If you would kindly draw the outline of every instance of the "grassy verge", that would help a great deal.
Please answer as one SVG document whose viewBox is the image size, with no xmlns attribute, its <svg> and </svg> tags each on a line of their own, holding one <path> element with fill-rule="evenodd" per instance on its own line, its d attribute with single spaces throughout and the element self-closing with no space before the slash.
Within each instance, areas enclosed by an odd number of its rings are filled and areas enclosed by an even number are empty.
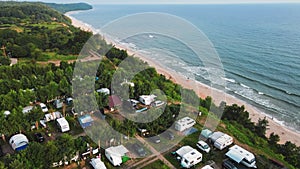
<svg viewBox="0 0 300 169">
<path fill-rule="evenodd" d="M 148 165 L 147 166 L 142 168 L 143 169 L 168 169 L 170 168 L 161 161 L 159 160 L 156 161 Z"/>
</svg>

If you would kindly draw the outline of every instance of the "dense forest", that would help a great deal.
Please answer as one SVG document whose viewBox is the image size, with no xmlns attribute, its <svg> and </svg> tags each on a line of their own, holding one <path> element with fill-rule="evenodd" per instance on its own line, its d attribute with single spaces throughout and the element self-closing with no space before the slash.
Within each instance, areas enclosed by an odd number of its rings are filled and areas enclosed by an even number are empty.
<svg viewBox="0 0 300 169">
<path fill-rule="evenodd" d="M 27 58 L 35 60 L 42 60 L 49 57 L 46 57 L 54 52 L 55 53 L 65 55 L 77 55 L 80 51 L 84 44 L 93 33 L 83 31 L 71 25 L 71 20 L 57 11 L 41 3 L 30 3 L 22 2 L 24 3 L 12 2 L 0 2 L 0 43 L 1 49 L 0 54 L 1 58 L 5 57 L 20 58 Z M 0 59 L 4 61 L 0 64 L 7 64 L 6 59 Z M 56 5 L 57 9 L 60 6 Z"/>
</svg>

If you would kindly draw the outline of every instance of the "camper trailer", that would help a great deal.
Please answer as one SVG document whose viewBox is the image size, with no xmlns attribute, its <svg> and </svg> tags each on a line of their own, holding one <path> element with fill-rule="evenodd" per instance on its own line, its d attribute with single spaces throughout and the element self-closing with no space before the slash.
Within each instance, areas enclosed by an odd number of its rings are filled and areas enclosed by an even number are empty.
<svg viewBox="0 0 300 169">
<path fill-rule="evenodd" d="M 179 131 L 183 131 L 192 127 L 196 124 L 195 120 L 189 117 L 185 117 L 175 122 L 175 130 Z"/>
<path fill-rule="evenodd" d="M 217 139 L 214 143 L 214 145 L 217 149 L 222 150 L 226 147 L 232 144 L 233 142 L 233 138 L 230 136 L 226 134 L 224 134 L 224 135 Z"/>
<path fill-rule="evenodd" d="M 240 163 L 248 167 L 253 168 L 257 168 L 256 165 L 256 160 L 254 154 L 237 145 L 233 145 L 226 154 L 226 156 L 230 158 L 232 160 L 238 163 Z"/>
<path fill-rule="evenodd" d="M 56 119 L 57 124 L 61 132 L 66 132 L 70 130 L 69 124 L 67 120 L 63 117 L 62 118 Z"/>
<path fill-rule="evenodd" d="M 149 106 L 149 105 L 156 100 L 154 99 L 158 96 L 152 95 L 143 95 L 139 97 L 139 101 L 145 105 Z"/>
<path fill-rule="evenodd" d="M 177 154 L 179 159 L 180 159 L 181 166 L 184 168 L 190 168 L 194 166 L 202 161 L 202 154 L 195 149 L 189 146 L 184 146 L 182 147 L 176 151 L 176 155 Z"/>
<path fill-rule="evenodd" d="M 9 141 L 10 144 L 13 150 L 18 151 L 22 150 L 26 148 L 28 146 L 29 142 L 26 136 L 22 134 L 17 134 L 13 136 L 12 136 Z"/>
<path fill-rule="evenodd" d="M 127 158 L 128 159 L 127 157 L 126 159 L 126 155 L 129 151 L 122 145 L 121 145 L 114 147 L 110 147 L 106 149 L 105 150 L 105 155 L 109 161 L 110 161 L 113 166 L 120 166 L 124 161 L 125 163 Z"/>
</svg>

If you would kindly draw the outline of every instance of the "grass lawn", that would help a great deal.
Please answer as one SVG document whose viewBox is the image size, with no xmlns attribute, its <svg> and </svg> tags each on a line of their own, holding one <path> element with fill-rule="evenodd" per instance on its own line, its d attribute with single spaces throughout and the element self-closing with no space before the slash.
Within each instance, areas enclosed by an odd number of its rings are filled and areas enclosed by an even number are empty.
<svg viewBox="0 0 300 169">
<path fill-rule="evenodd" d="M 159 160 L 156 161 L 148 165 L 147 166 L 142 168 L 143 169 L 168 169 L 170 168 L 161 161 Z"/>
</svg>

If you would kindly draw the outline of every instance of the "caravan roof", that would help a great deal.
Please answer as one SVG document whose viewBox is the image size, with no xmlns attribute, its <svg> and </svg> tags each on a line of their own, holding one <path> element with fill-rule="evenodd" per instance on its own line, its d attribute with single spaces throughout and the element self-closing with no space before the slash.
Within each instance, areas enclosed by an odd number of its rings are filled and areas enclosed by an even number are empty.
<svg viewBox="0 0 300 169">
<path fill-rule="evenodd" d="M 68 121 L 63 117 L 55 120 L 57 120 L 57 122 L 61 125 L 59 126 L 69 125 Z"/>
<path fill-rule="evenodd" d="M 245 158 L 247 161 L 251 161 L 256 158 L 255 157 L 254 154 L 237 145 L 232 146 L 234 147 L 229 148 L 230 151 L 226 153 L 226 157 L 227 156 L 235 161 L 239 163 L 240 162 Z"/>
<path fill-rule="evenodd" d="M 101 158 L 95 158 L 91 159 L 90 163 L 94 168 L 95 169 L 106 169 L 106 167 L 104 163 L 99 159 Z"/>
<path fill-rule="evenodd" d="M 110 147 L 106 149 L 106 151 L 117 156 L 123 156 L 127 153 L 129 152 L 126 147 L 122 146 L 124 145 L 120 145 L 115 147 Z"/>
<path fill-rule="evenodd" d="M 212 142 L 214 142 L 218 139 L 224 135 L 224 133 L 222 132 L 214 132 L 213 134 L 208 137 L 210 138 Z"/>
<path fill-rule="evenodd" d="M 188 146 L 184 146 L 182 147 L 176 151 L 176 155 L 177 154 L 181 157 L 188 153 L 189 152 L 190 152 L 194 149 L 192 147 Z"/>
</svg>

